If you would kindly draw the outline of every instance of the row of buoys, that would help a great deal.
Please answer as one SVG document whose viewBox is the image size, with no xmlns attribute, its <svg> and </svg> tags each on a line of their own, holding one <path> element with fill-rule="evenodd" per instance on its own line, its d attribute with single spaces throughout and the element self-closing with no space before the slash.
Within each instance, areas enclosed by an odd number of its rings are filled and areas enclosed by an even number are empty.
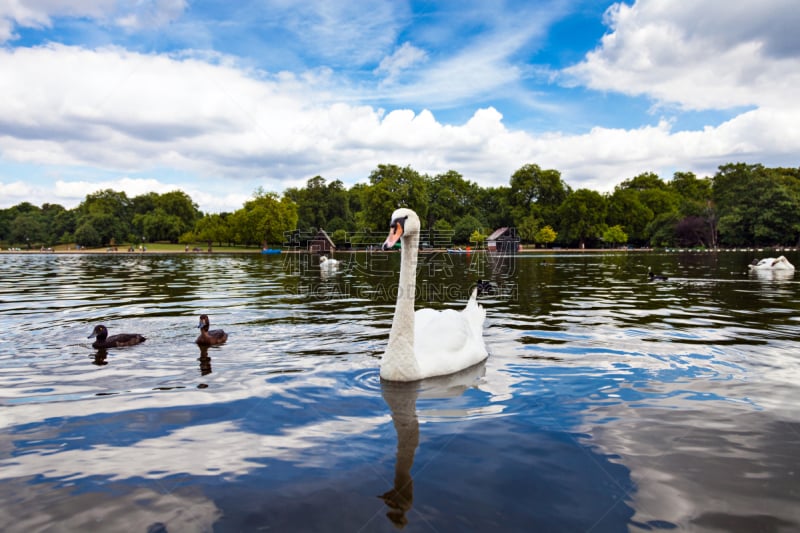
<svg viewBox="0 0 800 533">
<path fill-rule="evenodd" d="M 799 249 L 787 247 L 785 248 L 766 248 L 768 249 L 760 248 L 718 248 L 712 249 L 706 248 L 702 249 L 692 248 L 685 249 L 681 248 L 665 248 L 664 251 L 672 253 L 673 252 L 681 253 L 692 252 L 703 252 L 707 253 L 712 252 L 762 252 L 766 251 L 781 252 L 795 252 Z"/>
</svg>

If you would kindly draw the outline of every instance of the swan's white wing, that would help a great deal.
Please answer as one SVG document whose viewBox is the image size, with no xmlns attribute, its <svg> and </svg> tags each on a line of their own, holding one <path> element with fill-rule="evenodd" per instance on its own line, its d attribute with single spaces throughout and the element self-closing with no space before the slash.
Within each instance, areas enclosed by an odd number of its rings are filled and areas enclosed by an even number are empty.
<svg viewBox="0 0 800 533">
<path fill-rule="evenodd" d="M 426 353 L 439 352 L 450 353 L 459 351 L 471 339 L 469 325 L 463 318 L 461 313 L 453 310 L 438 311 L 426 308 L 415 311 L 415 351 L 419 353 Z"/>
<path fill-rule="evenodd" d="M 762 259 L 755 265 L 750 265 L 750 268 L 754 270 L 794 270 L 794 267 L 783 255 L 776 258 L 770 257 Z"/>
<path fill-rule="evenodd" d="M 420 309 L 415 314 L 415 322 L 414 349 L 417 361 L 424 376 L 431 376 L 449 374 L 469 367 L 478 363 L 487 357 L 482 330 L 485 317 L 485 311 L 473 297 L 462 312 L 451 310 L 437 311 L 429 309 Z"/>
</svg>

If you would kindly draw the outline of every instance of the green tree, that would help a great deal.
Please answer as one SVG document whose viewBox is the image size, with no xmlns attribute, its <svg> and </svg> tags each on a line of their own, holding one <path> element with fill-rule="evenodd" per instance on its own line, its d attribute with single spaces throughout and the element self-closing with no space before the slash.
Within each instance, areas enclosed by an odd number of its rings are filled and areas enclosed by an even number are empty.
<svg viewBox="0 0 800 533">
<path fill-rule="evenodd" d="M 183 228 L 191 228 L 194 224 L 202 215 L 196 203 L 184 192 L 178 190 L 162 194 L 158 197 L 156 207 L 164 210 L 168 215 L 178 217 Z"/>
<path fill-rule="evenodd" d="M 370 186 L 363 190 L 362 205 L 364 215 L 362 222 L 364 228 L 373 230 L 386 228 L 390 220 L 391 215 L 398 207 L 406 207 L 414 210 L 422 220 L 427 220 L 428 202 L 427 182 L 419 173 L 409 167 L 401 167 L 394 165 L 380 165 L 369 176 Z"/>
<path fill-rule="evenodd" d="M 451 223 L 468 214 L 477 216 L 476 202 L 478 195 L 479 185 L 464 179 L 458 172 L 451 170 L 445 173 L 437 175 L 427 181 L 427 186 L 429 198 L 428 219 L 428 227 L 432 227 L 438 220 L 445 220 Z"/>
<path fill-rule="evenodd" d="M 608 208 L 607 223 L 611 225 L 617 225 L 625 229 L 632 240 L 638 244 L 643 244 L 647 242 L 648 236 L 645 230 L 655 216 L 652 210 L 640 202 L 639 191 L 617 187 L 608 200 Z"/>
<path fill-rule="evenodd" d="M 353 218 L 350 208 L 349 194 L 340 180 L 335 180 L 329 183 L 320 175 L 309 179 L 304 188 L 288 188 L 283 195 L 294 202 L 298 207 L 298 228 L 308 231 L 315 231 L 321 228 L 331 231 L 338 229 L 354 229 Z"/>
<path fill-rule="evenodd" d="M 587 189 L 578 189 L 569 195 L 558 211 L 561 222 L 561 228 L 558 234 L 567 242 L 577 242 L 581 248 L 585 248 L 586 242 L 598 239 L 606 227 L 605 221 L 606 211 L 606 200 L 600 193 Z"/>
<path fill-rule="evenodd" d="M 38 220 L 40 213 L 40 209 L 36 206 L 28 202 L 23 202 L 7 209 L 0 210 L 0 232 L 1 230 L 0 238 L 14 244 L 17 237 L 17 233 L 14 228 L 14 221 L 21 215 L 29 215 Z"/>
<path fill-rule="evenodd" d="M 76 225 L 80 227 L 87 223 L 93 227 L 99 237 L 99 245 L 109 244 L 113 238 L 117 242 L 121 242 L 133 232 L 132 219 L 132 203 L 125 193 L 107 189 L 87 195 L 86 199 L 77 207 L 77 216 Z"/>
<path fill-rule="evenodd" d="M 780 169 L 767 169 L 760 164 L 752 165 L 739 163 L 720 166 L 713 179 L 713 194 L 719 217 L 719 225 L 720 243 L 735 246 L 786 244 L 797 243 L 800 232 L 800 182 L 793 173 Z"/>
<path fill-rule="evenodd" d="M 511 194 L 509 187 L 490 187 L 479 189 L 476 201 L 476 212 L 479 213 L 485 223 L 487 228 L 492 229 L 514 226 L 515 224 L 509 199 Z"/>
<path fill-rule="evenodd" d="M 158 205 L 157 201 L 159 196 L 159 194 L 155 192 L 149 192 L 138 196 L 137 196 L 130 200 L 132 214 L 145 214 L 154 210 Z"/>
<path fill-rule="evenodd" d="M 654 189 L 659 190 L 667 190 L 667 184 L 656 174 L 652 172 L 645 172 L 622 182 L 619 187 L 624 189 L 628 189 L 643 192 Z"/>
<path fill-rule="evenodd" d="M 484 233 L 479 230 L 475 230 L 469 237 L 469 242 L 474 244 L 475 247 L 482 247 L 482 245 L 487 239 L 488 235 Z"/>
<path fill-rule="evenodd" d="M 437 248 L 446 247 L 453 243 L 454 228 L 446 219 L 438 219 L 433 225 L 426 239 L 428 243 Z"/>
<path fill-rule="evenodd" d="M 248 245 L 282 243 L 286 233 L 296 229 L 298 217 L 296 203 L 285 197 L 279 198 L 277 194 L 270 192 L 266 192 L 259 188 L 254 194 L 254 198 L 244 203 L 244 207 L 231 215 L 230 221 L 236 241 Z"/>
<path fill-rule="evenodd" d="M 177 242 L 180 236 L 187 232 L 191 231 L 195 223 L 202 215 L 197 206 L 185 192 L 175 190 L 164 194 L 152 193 L 140 195 L 132 199 L 130 211 L 132 215 L 131 223 L 134 233 L 140 235 L 147 235 L 149 241 L 162 241 Z"/>
<path fill-rule="evenodd" d="M 534 236 L 534 242 L 538 245 L 542 244 L 546 246 L 545 247 L 556 240 L 557 234 L 550 225 L 542 227 L 538 230 Z"/>
<path fill-rule="evenodd" d="M 217 242 L 220 247 L 224 243 L 231 243 L 234 241 L 232 228 L 227 219 L 227 215 L 223 214 L 211 214 L 203 217 L 195 223 L 193 234 L 196 239 L 201 242 L 207 242 L 210 248 L 213 242 Z"/>
<path fill-rule="evenodd" d="M 717 214 L 713 199 L 712 181 L 707 178 L 699 179 L 693 172 L 675 172 L 668 186 L 679 195 L 680 199 L 679 213 L 680 217 L 674 224 L 674 236 L 680 246 L 701 246 L 715 248 L 717 243 Z"/>
<path fill-rule="evenodd" d="M 709 178 L 699 179 L 693 172 L 675 172 L 672 179 L 668 184 L 669 189 L 677 193 L 681 198 L 683 202 L 690 205 L 681 208 L 681 214 L 686 215 L 695 215 L 701 213 L 706 205 L 712 198 L 712 182 Z"/>
<path fill-rule="evenodd" d="M 48 224 L 53 243 L 59 243 L 64 244 L 73 242 L 77 219 L 76 210 L 68 210 L 57 204 L 45 210 L 49 211 Z M 43 210 L 47 207 L 46 203 Z"/>
<path fill-rule="evenodd" d="M 91 222 L 85 221 L 75 230 L 75 239 L 77 244 L 84 247 L 96 247 L 102 244 L 101 236 Z"/>
<path fill-rule="evenodd" d="M 625 233 L 620 225 L 616 225 L 606 229 L 603 233 L 602 238 L 605 242 L 614 246 L 620 245 L 626 243 L 628 240 L 628 235 Z"/>
<path fill-rule="evenodd" d="M 526 164 L 511 175 L 510 182 L 509 201 L 516 226 L 522 225 L 522 220 L 532 215 L 545 224 L 552 224 L 558 208 L 566 199 L 570 191 L 569 187 L 562 181 L 560 172 L 552 169 L 544 170 L 535 164 Z"/>
<path fill-rule="evenodd" d="M 474 231 L 481 233 L 482 223 L 476 218 L 468 214 L 457 221 L 454 227 L 453 242 L 457 244 L 466 244 L 470 242 L 470 238 Z"/>
<path fill-rule="evenodd" d="M 187 231 L 186 226 L 179 216 L 168 214 L 162 207 L 157 207 L 152 211 L 145 214 L 136 214 L 133 218 L 133 225 L 137 232 L 148 236 L 149 241 L 167 241 L 175 243 L 181 235 Z"/>
<path fill-rule="evenodd" d="M 647 172 L 624 181 L 617 186 L 609 199 L 607 224 L 611 226 L 619 224 L 628 235 L 630 241 L 640 245 L 648 243 L 652 238 L 653 221 L 657 219 L 662 220 L 675 217 L 681 204 L 681 195 L 669 186 L 657 175 L 651 172 Z"/>
<path fill-rule="evenodd" d="M 348 236 L 348 232 L 343 229 L 337 229 L 330 235 L 331 239 L 337 246 L 341 246 L 347 243 Z"/>
<path fill-rule="evenodd" d="M 536 217 L 529 215 L 521 220 L 516 226 L 518 236 L 519 235 L 523 242 L 533 242 L 540 228 L 539 221 Z"/>
<path fill-rule="evenodd" d="M 19 214 L 12 222 L 9 240 L 13 243 L 17 243 L 24 244 L 27 248 L 43 243 L 46 236 L 46 229 L 43 223 L 41 215 L 35 211 Z"/>
</svg>

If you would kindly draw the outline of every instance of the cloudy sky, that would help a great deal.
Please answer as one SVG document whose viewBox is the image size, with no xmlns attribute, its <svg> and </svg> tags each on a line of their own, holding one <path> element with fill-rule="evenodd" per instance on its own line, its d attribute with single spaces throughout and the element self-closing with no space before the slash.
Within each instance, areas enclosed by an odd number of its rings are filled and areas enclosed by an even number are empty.
<svg viewBox="0 0 800 533">
<path fill-rule="evenodd" d="M 387 0 L 245 0 L 234 2 L 182 0 L 16 0 L 0 2 L 0 209 L 26 201 L 76 206 L 87 194 L 105 188 L 137 194 L 184 189 L 205 212 L 235 211 L 259 186 L 279 193 L 316 175 L 350 185 L 364 181 L 378 164 L 406 165 L 432 175 L 453 169 L 483 186 L 507 185 L 511 173 L 526 163 L 559 170 L 570 187 L 608 191 L 623 180 L 649 170 L 668 180 L 676 170 L 712 176 L 718 165 L 737 161 L 796 167 L 800 164 L 800 14 L 795 0 L 731 1 L 727 0 L 610 2 L 597 0 L 417 1 Z"/>
</svg>

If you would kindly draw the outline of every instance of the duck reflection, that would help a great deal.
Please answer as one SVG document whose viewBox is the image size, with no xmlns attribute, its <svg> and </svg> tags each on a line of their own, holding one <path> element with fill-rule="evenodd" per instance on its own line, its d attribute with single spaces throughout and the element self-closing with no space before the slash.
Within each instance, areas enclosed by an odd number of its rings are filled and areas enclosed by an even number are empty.
<svg viewBox="0 0 800 533">
<path fill-rule="evenodd" d="M 99 366 L 103 366 L 108 364 L 107 360 L 108 352 L 105 348 L 100 348 L 92 357 L 93 359 L 92 364 Z"/>
<path fill-rule="evenodd" d="M 201 376 L 205 376 L 212 373 L 211 359 L 208 353 L 208 346 L 199 345 L 200 353 L 199 359 L 198 357 Z"/>
<path fill-rule="evenodd" d="M 407 513 L 411 510 L 413 502 L 413 479 L 411 473 L 416 451 L 419 444 L 419 423 L 416 406 L 418 398 L 430 399 L 459 397 L 465 391 L 475 385 L 485 372 L 485 361 L 453 375 L 427 379 L 415 382 L 393 382 L 381 380 L 382 395 L 390 410 L 397 437 L 397 450 L 395 467 L 394 484 L 390 490 L 379 496 L 389 508 L 387 516 L 396 527 L 403 528 L 408 522 Z"/>
</svg>

